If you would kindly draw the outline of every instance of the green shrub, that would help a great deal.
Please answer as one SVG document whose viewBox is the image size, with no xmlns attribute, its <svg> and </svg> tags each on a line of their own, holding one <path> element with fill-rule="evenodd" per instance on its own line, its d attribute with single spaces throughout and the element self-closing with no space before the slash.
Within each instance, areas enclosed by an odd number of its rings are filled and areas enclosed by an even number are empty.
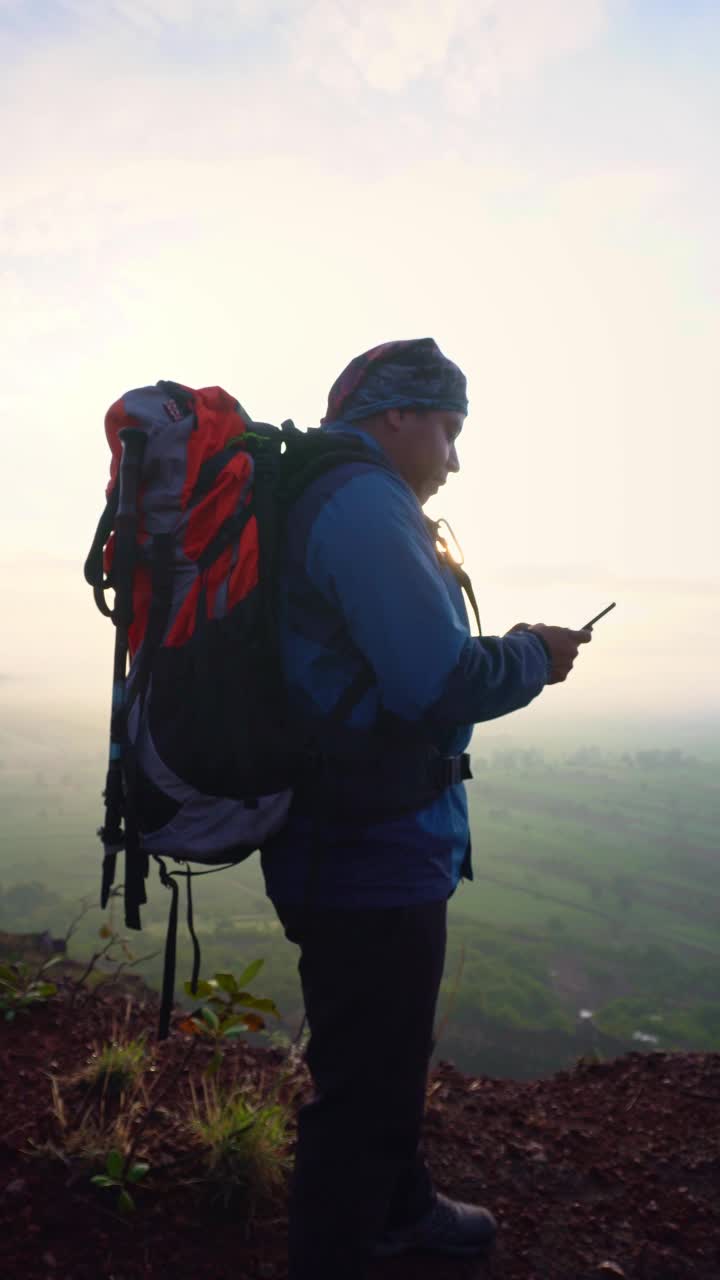
<svg viewBox="0 0 720 1280">
<path fill-rule="evenodd" d="M 214 1044 L 213 1056 L 206 1070 L 208 1074 L 214 1074 L 219 1068 L 226 1042 L 250 1031 L 257 1032 L 267 1029 L 263 1013 L 269 1013 L 279 1019 L 280 1014 L 273 1000 L 266 997 L 256 997 L 244 989 L 254 978 L 263 966 L 264 960 L 258 959 L 250 964 L 237 979 L 229 972 L 218 972 L 208 981 L 199 981 L 194 991 L 190 982 L 185 983 L 186 993 L 200 996 L 206 1002 L 180 1022 L 179 1029 L 187 1034 L 200 1037 Z"/>
<path fill-rule="evenodd" d="M 32 1008 L 45 1003 L 57 994 L 57 988 L 55 984 L 45 981 L 43 974 L 53 961 L 50 961 L 39 970 L 33 973 L 22 961 L 9 964 L 0 964 L 0 1008 L 6 1021 L 13 1021 L 18 1012 L 26 1013 Z"/>
<path fill-rule="evenodd" d="M 236 1089 L 224 1092 L 213 1082 L 204 1078 L 200 1094 L 191 1084 L 192 1104 L 190 1122 L 191 1132 L 201 1151 L 206 1183 L 225 1205 L 238 1199 L 250 1219 L 259 1203 L 272 1201 L 284 1188 L 289 1161 L 286 1152 L 288 1115 L 279 1103 L 268 1104 L 250 1097 Z"/>
</svg>

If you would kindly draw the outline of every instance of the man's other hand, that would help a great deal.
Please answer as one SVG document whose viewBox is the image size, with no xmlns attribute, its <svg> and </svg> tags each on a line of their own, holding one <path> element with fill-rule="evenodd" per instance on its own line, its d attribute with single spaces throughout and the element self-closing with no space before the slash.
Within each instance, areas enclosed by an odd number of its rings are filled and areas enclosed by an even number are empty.
<svg viewBox="0 0 720 1280">
<path fill-rule="evenodd" d="M 544 642 L 550 656 L 551 670 L 548 683 L 552 684 L 564 681 L 572 668 L 579 651 L 579 646 L 591 642 L 592 632 L 588 630 L 575 630 L 558 626 L 551 626 L 539 623 L 531 626 L 521 623 L 512 628 L 513 631 L 529 631 L 538 635 Z"/>
</svg>

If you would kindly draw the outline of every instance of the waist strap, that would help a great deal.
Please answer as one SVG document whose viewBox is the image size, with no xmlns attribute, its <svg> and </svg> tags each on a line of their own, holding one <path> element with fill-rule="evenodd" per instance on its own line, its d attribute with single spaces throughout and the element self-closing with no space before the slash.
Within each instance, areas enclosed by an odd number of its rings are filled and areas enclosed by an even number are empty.
<svg viewBox="0 0 720 1280">
<path fill-rule="evenodd" d="M 308 762 L 295 786 L 294 811 L 322 812 L 335 820 L 351 820 L 360 827 L 426 808 L 447 788 L 472 778 L 469 754 L 442 756 L 428 749 L 405 753 L 399 749 L 364 759 L 353 759 L 316 755 Z"/>
</svg>

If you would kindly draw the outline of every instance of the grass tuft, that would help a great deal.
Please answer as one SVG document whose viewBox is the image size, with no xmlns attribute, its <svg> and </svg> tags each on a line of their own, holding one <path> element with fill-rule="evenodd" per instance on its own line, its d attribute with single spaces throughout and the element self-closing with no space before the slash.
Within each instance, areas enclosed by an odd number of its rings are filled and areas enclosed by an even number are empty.
<svg viewBox="0 0 720 1280">
<path fill-rule="evenodd" d="M 223 1091 L 215 1082 L 204 1078 L 199 1092 L 191 1082 L 191 1111 L 189 1126 L 196 1144 L 200 1148 L 206 1183 L 225 1206 L 234 1201 L 240 1205 L 248 1221 L 253 1218 L 259 1205 L 271 1203 L 284 1190 L 289 1163 L 287 1152 L 288 1113 L 280 1103 L 267 1103 L 234 1089 Z"/>
<path fill-rule="evenodd" d="M 33 1144 L 33 1154 L 62 1160 L 66 1165 L 82 1173 L 103 1168 L 109 1150 L 114 1149 L 122 1153 L 123 1157 L 129 1152 L 137 1122 L 147 1108 L 147 1100 L 142 1080 L 138 1080 L 131 1095 L 124 1097 L 122 1107 L 109 1109 L 105 1105 L 105 1096 L 101 1096 L 97 1106 L 71 1112 L 58 1079 L 51 1076 L 52 1103 L 51 1108 L 52 1122 L 51 1131 L 45 1143 Z"/>
<path fill-rule="evenodd" d="M 113 1040 L 97 1048 L 80 1074 L 79 1079 L 87 1083 L 93 1091 L 101 1093 L 111 1098 L 116 1098 L 133 1090 L 140 1082 L 148 1060 L 148 1054 L 144 1038 L 123 1041 Z"/>
</svg>

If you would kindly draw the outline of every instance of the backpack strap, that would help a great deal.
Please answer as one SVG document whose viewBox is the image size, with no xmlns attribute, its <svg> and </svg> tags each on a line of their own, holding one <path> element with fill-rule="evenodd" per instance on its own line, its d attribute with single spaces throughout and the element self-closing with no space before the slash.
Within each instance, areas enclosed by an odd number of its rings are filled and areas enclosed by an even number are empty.
<svg viewBox="0 0 720 1280">
<path fill-rule="evenodd" d="M 365 695 L 375 684 L 375 676 L 369 664 L 364 664 L 340 696 L 328 718 L 329 724 L 334 728 L 340 729 L 349 715 L 357 706 Z"/>
<path fill-rule="evenodd" d="M 105 847 L 101 888 L 101 907 L 106 906 L 114 879 L 116 856 L 123 847 L 127 848 L 128 834 L 133 840 L 132 821 L 129 833 L 127 821 L 123 832 L 123 818 L 127 819 L 124 771 L 127 747 L 127 709 L 126 676 L 128 649 L 128 633 L 132 618 L 132 580 L 136 552 L 137 500 L 140 470 L 147 439 L 144 431 L 126 427 L 119 434 L 123 446 L 117 488 L 115 527 L 116 537 L 115 557 L 112 576 L 115 590 L 115 607 L 111 614 L 115 627 L 109 758 L 104 796 L 106 802 L 105 823 L 98 833 Z M 91 574 L 97 570 L 97 556 L 90 566 Z M 98 529 L 109 516 L 107 506 Z M 137 923 L 128 926 L 139 928 L 139 912 Z M 96 533 L 93 549 L 99 537 Z M 94 558 L 91 550 L 88 562 Z"/>
<path fill-rule="evenodd" d="M 461 565 L 448 561 L 448 566 L 458 582 L 462 590 L 464 590 L 470 603 L 478 629 L 478 636 L 482 638 L 482 631 L 478 606 L 476 598 L 470 577 Z"/>
<path fill-rule="evenodd" d="M 132 700 L 125 712 L 125 736 L 123 751 L 125 840 L 125 864 L 124 903 L 126 928 L 141 930 L 140 908 L 147 900 L 145 885 L 149 867 L 148 855 L 141 848 L 137 808 L 137 751 L 127 734 L 127 716 L 132 705 L 140 698 L 141 708 L 147 692 L 153 658 L 163 638 L 169 618 L 172 602 L 173 534 L 161 534 L 153 539 L 151 558 L 151 602 L 147 626 L 132 687 Z"/>
<path fill-rule="evenodd" d="M 133 702 L 139 697 L 142 703 L 145 699 L 153 661 L 165 635 L 171 612 L 173 593 L 174 539 L 172 533 L 154 535 L 150 556 L 151 598 L 147 624 L 138 658 L 137 670 L 133 679 Z"/>
<path fill-rule="evenodd" d="M 394 469 L 379 452 L 369 447 L 356 437 L 323 431 L 319 428 L 311 428 L 304 432 L 297 430 L 292 423 L 284 423 L 282 428 L 286 447 L 279 478 L 278 493 L 282 507 L 286 511 L 317 478 L 337 467 L 358 462 L 367 463 L 395 474 Z"/>
<path fill-rule="evenodd" d="M 112 585 L 110 578 L 106 579 L 104 572 L 103 549 L 113 529 L 119 501 L 119 485 L 116 484 L 108 497 L 105 508 L 100 517 L 90 550 L 86 559 L 84 567 L 85 580 L 92 586 L 96 606 L 104 617 L 113 617 L 112 612 L 105 600 L 105 590 Z"/>
</svg>

